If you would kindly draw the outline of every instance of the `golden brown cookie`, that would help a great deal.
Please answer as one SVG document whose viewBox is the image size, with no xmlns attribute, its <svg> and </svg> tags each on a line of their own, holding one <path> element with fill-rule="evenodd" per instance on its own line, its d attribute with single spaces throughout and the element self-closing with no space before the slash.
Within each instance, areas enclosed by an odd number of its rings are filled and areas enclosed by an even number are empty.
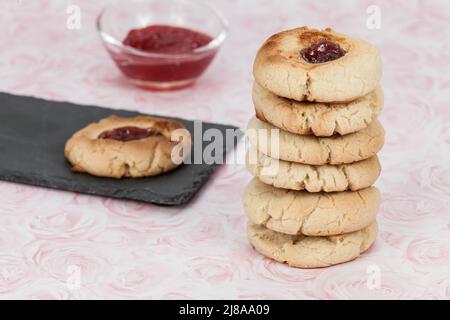
<svg viewBox="0 0 450 320">
<path fill-rule="evenodd" d="M 247 155 L 246 164 L 248 171 L 262 182 L 269 185 L 279 188 L 294 190 L 305 190 L 309 192 L 333 192 L 350 190 L 355 191 L 369 187 L 376 181 L 380 174 L 381 170 L 381 166 L 376 155 L 368 159 L 348 164 L 336 165 L 309 165 L 293 162 L 289 162 L 271 158 L 256 150 L 251 144 Z"/>
<path fill-rule="evenodd" d="M 362 97 L 348 103 L 323 103 L 301 102 L 277 96 L 265 89 L 255 82 L 253 89 L 253 100 L 257 117 L 261 120 L 269 123 L 283 130 L 302 135 L 313 134 L 316 136 L 330 136 L 336 134 L 346 135 L 364 129 L 374 120 L 378 117 L 382 109 L 383 103 L 383 96 L 381 88 L 379 86 L 372 92 Z"/>
<path fill-rule="evenodd" d="M 256 250 L 265 256 L 280 262 L 285 263 L 292 267 L 305 268 L 313 268 L 326 267 L 350 261 L 358 257 L 372 245 L 376 238 L 378 228 L 376 221 L 367 227 L 361 230 L 341 235 L 324 237 L 314 237 L 298 235 L 288 235 L 276 232 L 255 224 L 249 223 L 247 231 L 250 242 Z"/>
<path fill-rule="evenodd" d="M 294 235 L 323 236 L 337 235 L 356 231 L 364 228 L 374 222 L 380 205 L 381 197 L 377 188 L 371 187 L 357 191 L 351 191 L 328 193 L 311 193 L 304 191 L 295 191 L 275 188 L 265 184 L 255 178 L 248 185 L 244 193 L 243 203 L 246 214 L 252 223 L 263 226 L 271 230 L 282 233 Z"/>
<path fill-rule="evenodd" d="M 175 121 L 166 119 L 142 116 L 131 118 L 122 118 L 115 116 L 111 116 L 96 123 L 91 124 L 77 132 L 67 141 L 65 148 L 65 156 L 72 165 L 74 171 L 88 173 L 96 176 L 118 178 L 129 177 L 133 178 L 158 175 L 174 169 L 180 165 L 180 160 L 187 156 L 186 150 L 190 151 L 191 137 L 183 125 Z M 178 156 L 178 159 L 172 158 L 172 151 L 174 151 L 174 156 Z M 177 130 L 178 135 L 172 135 Z"/>
<path fill-rule="evenodd" d="M 384 143 L 384 130 L 380 123 L 376 120 L 363 130 L 343 136 L 337 135 L 330 137 L 317 137 L 309 135 L 302 136 L 281 130 L 269 124 L 259 120 L 254 116 L 250 121 L 248 125 L 247 135 L 251 144 L 255 146 L 261 152 L 273 158 L 294 162 L 313 165 L 321 165 L 330 164 L 335 165 L 340 164 L 351 163 L 367 159 L 374 156 L 382 147 Z"/>
<path fill-rule="evenodd" d="M 312 29 L 303 27 L 278 33 L 270 37 L 262 46 L 258 52 L 254 64 L 253 72 L 256 80 L 260 85 L 276 95 L 300 101 L 316 101 L 321 102 L 350 101 L 362 97 L 375 90 L 381 78 L 381 60 L 378 50 L 368 42 L 337 33 L 329 28 L 322 30 Z"/>
</svg>

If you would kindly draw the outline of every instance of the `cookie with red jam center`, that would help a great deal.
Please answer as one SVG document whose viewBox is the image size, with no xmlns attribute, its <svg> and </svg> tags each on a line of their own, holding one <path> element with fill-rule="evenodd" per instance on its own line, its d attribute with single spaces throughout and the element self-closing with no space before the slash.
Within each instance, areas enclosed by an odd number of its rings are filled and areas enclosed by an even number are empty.
<svg viewBox="0 0 450 320">
<path fill-rule="evenodd" d="M 182 124 L 172 120 L 160 118 L 141 116 L 130 118 L 122 118 L 115 116 L 111 116 L 96 123 L 91 124 L 77 132 L 67 141 L 65 148 L 65 156 L 71 164 L 73 171 L 82 172 L 101 177 L 121 178 L 128 177 L 136 178 L 159 175 L 177 168 L 189 153 L 191 146 L 191 138 L 189 133 Z"/>
<path fill-rule="evenodd" d="M 255 61 L 253 71 L 257 83 L 264 88 L 279 96 L 299 101 L 328 102 L 348 102 L 364 96 L 376 89 L 381 77 L 381 60 L 378 50 L 372 45 L 366 41 L 337 33 L 329 28 L 320 30 L 303 27 L 277 33 L 266 40 L 258 52 Z"/>
</svg>

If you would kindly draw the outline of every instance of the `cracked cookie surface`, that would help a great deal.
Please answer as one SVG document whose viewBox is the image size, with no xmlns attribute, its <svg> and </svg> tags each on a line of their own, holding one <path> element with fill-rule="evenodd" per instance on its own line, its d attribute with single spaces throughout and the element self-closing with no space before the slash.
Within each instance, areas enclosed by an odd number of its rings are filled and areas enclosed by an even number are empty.
<svg viewBox="0 0 450 320">
<path fill-rule="evenodd" d="M 262 226 L 274 231 L 292 235 L 325 236 L 337 235 L 361 230 L 375 221 L 381 200 L 381 195 L 377 188 L 371 187 L 357 191 L 350 191 L 331 193 L 311 193 L 304 191 L 295 191 L 275 188 L 265 184 L 255 178 L 248 185 L 244 193 L 243 203 L 246 214 L 252 223 Z"/>
<path fill-rule="evenodd" d="M 130 177 L 134 178 L 158 175 L 172 170 L 178 167 L 180 163 L 172 161 L 172 151 L 176 146 L 180 159 L 188 155 L 183 154 L 183 150 L 190 150 L 191 142 L 191 137 L 183 125 L 175 121 L 166 119 L 142 116 L 131 118 L 122 118 L 115 116 L 111 116 L 96 123 L 92 123 L 74 134 L 67 142 L 65 146 L 65 156 L 72 165 L 72 170 L 79 172 L 84 172 L 95 176 L 117 178 Z M 129 128 L 127 127 L 149 130 L 152 134 L 144 138 L 125 141 L 103 138 L 104 134 L 119 129 Z M 172 133 L 179 129 L 184 131 L 178 131 L 181 135 L 172 141 Z"/>
<path fill-rule="evenodd" d="M 381 86 L 365 96 L 348 103 L 326 103 L 300 102 L 290 99 L 280 97 L 265 89 L 255 82 L 253 88 L 253 102 L 255 107 L 256 115 L 260 120 L 267 122 L 283 130 L 302 135 L 313 134 L 316 136 L 330 136 L 334 134 L 339 134 L 343 135 L 355 132 L 366 128 L 381 112 L 383 104 L 383 96 Z"/>
<path fill-rule="evenodd" d="M 317 137 L 310 135 L 297 135 L 277 128 L 270 124 L 253 117 L 248 124 L 248 129 L 247 133 L 250 143 L 256 147 L 259 151 L 270 157 L 287 161 L 313 165 L 320 165 L 331 164 L 333 165 L 351 163 L 367 159 L 374 156 L 382 147 L 384 143 L 384 129 L 378 120 L 373 121 L 369 126 L 364 129 L 357 132 L 342 136 L 336 135 L 329 137 Z"/>
<path fill-rule="evenodd" d="M 378 50 L 368 42 L 337 33 L 329 28 L 322 30 L 312 29 L 303 27 L 277 33 L 266 40 L 256 55 L 253 70 L 254 77 L 261 86 L 279 96 L 301 101 L 333 102 L 338 101 L 342 102 L 349 101 L 362 97 L 375 90 L 381 78 L 381 60 Z M 300 52 L 307 47 L 325 40 L 338 44 L 346 52 L 344 56 L 332 61 L 317 64 L 309 63 L 302 58 Z"/>
<path fill-rule="evenodd" d="M 348 164 L 336 165 L 319 165 L 317 166 L 285 161 L 277 159 L 271 158 L 256 150 L 254 146 L 250 145 L 246 160 L 246 166 L 249 172 L 263 183 L 279 188 L 293 190 L 305 190 L 309 192 L 334 192 L 351 190 L 355 191 L 369 187 L 376 181 L 381 172 L 381 166 L 376 155 L 368 159 Z"/>
<path fill-rule="evenodd" d="M 248 238 L 255 249 L 265 256 L 280 262 L 285 263 L 292 267 L 305 268 L 315 268 L 326 267 L 354 260 L 370 247 L 375 241 L 378 229 L 377 223 L 375 222 L 364 229 L 354 232 L 341 235 L 324 237 L 293 235 L 288 235 L 276 232 L 255 224 L 249 223 L 247 229 Z"/>
</svg>

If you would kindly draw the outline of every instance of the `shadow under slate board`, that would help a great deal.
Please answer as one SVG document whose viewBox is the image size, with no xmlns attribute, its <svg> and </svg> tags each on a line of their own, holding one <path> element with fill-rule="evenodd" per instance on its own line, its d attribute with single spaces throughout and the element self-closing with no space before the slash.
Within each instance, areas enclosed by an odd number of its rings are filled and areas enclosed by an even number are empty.
<svg viewBox="0 0 450 320">
<path fill-rule="evenodd" d="M 0 92 L 0 180 L 102 196 L 135 200 L 164 205 L 180 205 L 188 202 L 206 181 L 217 165 L 204 163 L 198 164 L 183 164 L 174 171 L 155 177 L 132 179 L 115 179 L 94 177 L 87 174 L 75 173 L 70 170 L 70 165 L 64 157 L 64 148 L 66 140 L 74 133 L 88 124 L 113 114 L 124 117 L 132 117 L 140 114 L 123 110 L 117 110 L 91 106 L 83 106 L 70 103 L 49 101 L 30 97 L 18 96 Z M 182 119 L 166 117 L 180 122 L 191 132 L 194 143 L 202 141 L 202 150 L 211 142 L 204 142 L 194 130 L 194 122 Z M 225 136 L 226 129 L 238 129 L 233 126 L 202 122 L 202 135 L 205 130 L 212 128 L 218 129 Z M 243 134 L 240 130 L 233 143 L 223 145 L 223 156 L 234 148 Z"/>
</svg>

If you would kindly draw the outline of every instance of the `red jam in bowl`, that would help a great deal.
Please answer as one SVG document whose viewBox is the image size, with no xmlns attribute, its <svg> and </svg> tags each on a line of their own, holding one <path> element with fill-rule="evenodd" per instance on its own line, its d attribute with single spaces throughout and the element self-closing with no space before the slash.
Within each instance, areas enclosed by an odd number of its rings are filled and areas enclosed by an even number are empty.
<svg viewBox="0 0 450 320">
<path fill-rule="evenodd" d="M 105 131 L 101 133 L 98 137 L 98 139 L 110 139 L 118 141 L 125 142 L 136 140 L 144 139 L 153 136 L 159 136 L 163 135 L 160 132 L 150 129 L 141 128 L 132 126 L 125 126 Z"/>
<path fill-rule="evenodd" d="M 217 51 L 216 49 L 199 52 L 195 50 L 204 47 L 214 39 L 210 36 L 201 32 L 181 27 L 166 25 L 152 25 L 144 28 L 130 30 L 123 42 L 124 45 L 143 52 L 143 55 L 123 51 L 118 54 L 114 52 L 113 57 L 121 70 L 125 75 L 139 85 L 140 83 L 151 89 L 165 89 L 160 84 L 178 83 L 180 88 L 188 85 L 202 74 L 212 61 Z M 152 83 L 156 84 L 156 87 L 152 87 Z M 174 89 L 172 85 L 169 89 Z"/>
<path fill-rule="evenodd" d="M 184 28 L 165 25 L 154 25 L 140 29 L 134 29 L 129 32 L 123 43 L 128 46 L 147 52 L 154 53 L 160 53 L 177 54 L 190 53 L 194 50 L 206 45 L 213 40 L 210 36 L 200 32 Z"/>
</svg>

